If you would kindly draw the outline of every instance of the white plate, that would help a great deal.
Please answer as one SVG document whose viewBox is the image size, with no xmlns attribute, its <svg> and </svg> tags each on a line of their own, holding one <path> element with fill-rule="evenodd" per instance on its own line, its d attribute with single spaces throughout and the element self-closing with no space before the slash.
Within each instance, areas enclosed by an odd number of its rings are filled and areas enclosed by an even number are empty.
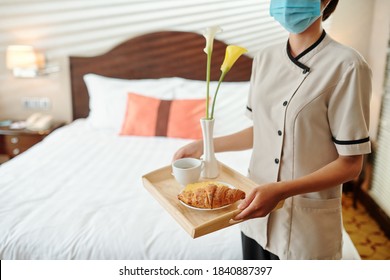
<svg viewBox="0 0 390 280">
<path fill-rule="evenodd" d="M 179 201 L 180 203 L 186 207 L 191 209 L 205 211 L 214 211 L 226 208 L 232 205 L 233 204 L 229 204 L 221 207 L 215 208 L 209 209 L 211 208 L 200 208 L 189 205 L 180 200 Z M 232 185 L 228 183 L 219 181 L 212 181 L 214 182 L 222 184 L 230 188 L 234 189 L 236 188 Z"/>
</svg>

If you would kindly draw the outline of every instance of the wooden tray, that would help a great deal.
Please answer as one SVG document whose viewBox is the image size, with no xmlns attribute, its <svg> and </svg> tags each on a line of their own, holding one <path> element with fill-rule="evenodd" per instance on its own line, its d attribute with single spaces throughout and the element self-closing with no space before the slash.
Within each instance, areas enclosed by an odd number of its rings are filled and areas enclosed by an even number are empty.
<svg viewBox="0 0 390 280">
<path fill-rule="evenodd" d="M 239 201 L 226 208 L 209 211 L 192 209 L 187 207 L 180 202 L 177 197 L 182 188 L 171 174 L 171 167 L 170 165 L 147 174 L 142 177 L 144 186 L 152 195 L 193 238 L 199 237 L 238 223 L 238 222 L 231 223 L 230 220 L 238 214 L 241 210 L 237 209 Z M 211 180 L 216 181 L 225 182 L 232 185 L 237 188 L 242 190 L 248 194 L 257 184 L 241 174 L 221 163 L 220 164 L 220 175 L 216 178 Z M 279 203 L 275 210 L 281 207 L 284 203 Z"/>
</svg>

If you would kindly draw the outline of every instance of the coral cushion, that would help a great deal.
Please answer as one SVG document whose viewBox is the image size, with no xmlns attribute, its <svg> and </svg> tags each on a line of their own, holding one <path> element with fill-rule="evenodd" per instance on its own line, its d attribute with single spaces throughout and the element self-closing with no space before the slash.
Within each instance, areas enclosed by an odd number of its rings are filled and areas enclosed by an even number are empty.
<svg viewBox="0 0 390 280">
<path fill-rule="evenodd" d="M 170 100 L 161 100 L 156 98 L 140 95 L 133 93 L 129 93 L 127 97 L 127 107 L 120 135 L 153 136 L 163 136 L 175 138 L 200 139 L 202 135 L 200 120 L 205 115 L 205 99 L 192 99 Z"/>
</svg>

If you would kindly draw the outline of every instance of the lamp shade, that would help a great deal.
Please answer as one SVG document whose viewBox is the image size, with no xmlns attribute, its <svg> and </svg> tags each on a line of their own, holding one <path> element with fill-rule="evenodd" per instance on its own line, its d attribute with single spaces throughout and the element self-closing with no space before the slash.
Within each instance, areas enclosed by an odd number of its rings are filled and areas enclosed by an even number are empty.
<svg viewBox="0 0 390 280">
<path fill-rule="evenodd" d="M 45 63 L 44 55 L 41 53 L 36 51 L 32 46 L 22 45 L 12 45 L 7 47 L 6 56 L 6 64 L 9 69 L 21 68 L 38 69 L 44 67 Z"/>
</svg>

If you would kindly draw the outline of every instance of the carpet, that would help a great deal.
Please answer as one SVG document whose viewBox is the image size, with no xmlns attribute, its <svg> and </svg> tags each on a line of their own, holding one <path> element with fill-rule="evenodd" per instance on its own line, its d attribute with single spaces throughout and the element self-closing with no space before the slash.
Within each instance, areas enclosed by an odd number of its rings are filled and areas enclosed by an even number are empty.
<svg viewBox="0 0 390 280">
<path fill-rule="evenodd" d="M 370 216 L 363 205 L 358 202 L 356 210 L 353 206 L 353 200 L 352 193 L 343 193 L 342 201 L 343 211 L 343 220 L 344 226 L 351 239 L 360 255 L 362 260 L 390 260 L 390 241 L 386 236 L 377 223 Z"/>
</svg>

